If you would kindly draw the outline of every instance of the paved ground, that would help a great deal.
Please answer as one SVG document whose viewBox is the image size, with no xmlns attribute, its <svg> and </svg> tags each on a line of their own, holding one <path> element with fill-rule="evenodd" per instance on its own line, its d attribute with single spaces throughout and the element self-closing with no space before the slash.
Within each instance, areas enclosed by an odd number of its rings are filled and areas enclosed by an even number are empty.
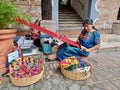
<svg viewBox="0 0 120 90">
<path fill-rule="evenodd" d="M 120 90 L 120 68 L 119 70 L 120 64 L 119 65 L 120 61 L 119 59 L 120 57 L 120 52 L 107 52 L 103 53 L 91 53 L 89 60 L 92 64 L 93 68 L 91 69 L 93 70 L 92 74 L 87 80 L 81 81 L 75 81 L 68 79 L 63 76 L 58 68 L 58 61 L 46 62 L 45 60 L 44 63 L 45 71 L 43 76 L 39 81 L 32 85 L 24 87 L 16 87 L 10 83 L 9 78 L 10 77 L 5 76 L 2 85 L 0 86 L 0 90 L 74 90 L 72 89 L 77 90 Z M 47 58 L 42 54 L 43 53 L 39 54 L 39 57 L 42 57 L 43 59 Z"/>
</svg>

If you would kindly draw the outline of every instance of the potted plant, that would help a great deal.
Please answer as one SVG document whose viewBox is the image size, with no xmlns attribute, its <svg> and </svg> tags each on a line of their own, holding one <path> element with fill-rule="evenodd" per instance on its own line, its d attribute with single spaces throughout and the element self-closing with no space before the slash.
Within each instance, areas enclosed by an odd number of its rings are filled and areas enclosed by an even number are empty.
<svg viewBox="0 0 120 90">
<path fill-rule="evenodd" d="M 21 19 L 29 20 L 27 16 L 21 13 L 20 12 L 18 8 L 17 8 L 15 4 L 11 3 L 10 1 L 4 0 L 0 0 L 0 74 L 2 74 L 6 72 L 6 68 L 7 56 L 9 53 L 13 51 L 13 47 L 14 47 L 13 43 L 13 39 L 16 35 L 16 31 L 18 30 L 10 28 L 11 23 L 12 24 L 15 24 L 17 22 L 16 19 L 18 17 L 23 18 Z"/>
</svg>

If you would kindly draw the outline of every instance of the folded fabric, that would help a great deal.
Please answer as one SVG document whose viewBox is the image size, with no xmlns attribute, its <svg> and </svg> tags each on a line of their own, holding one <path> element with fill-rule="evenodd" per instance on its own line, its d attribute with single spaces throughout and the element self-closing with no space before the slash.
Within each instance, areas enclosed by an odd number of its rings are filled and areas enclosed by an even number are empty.
<svg viewBox="0 0 120 90">
<path fill-rule="evenodd" d="M 68 68 L 68 67 L 72 68 L 71 64 L 72 65 L 74 66 L 78 64 L 79 64 L 79 63 L 75 56 L 70 56 L 72 57 L 69 57 L 59 62 L 59 66 L 62 68 Z"/>
</svg>

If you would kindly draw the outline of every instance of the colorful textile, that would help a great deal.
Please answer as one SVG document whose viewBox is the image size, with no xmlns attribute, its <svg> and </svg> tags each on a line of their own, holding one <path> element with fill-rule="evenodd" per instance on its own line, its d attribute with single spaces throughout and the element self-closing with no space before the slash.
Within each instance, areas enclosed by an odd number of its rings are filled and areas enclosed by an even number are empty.
<svg viewBox="0 0 120 90">
<path fill-rule="evenodd" d="M 89 56 L 89 52 L 81 50 L 79 47 L 71 46 L 73 45 L 68 45 L 65 43 L 58 49 L 57 53 L 57 57 L 60 61 L 68 57 L 73 56 L 79 57 L 82 56 Z M 97 31 L 96 30 L 92 32 L 88 32 L 88 33 L 84 30 L 82 30 L 81 34 L 79 36 L 79 40 L 81 45 L 87 48 L 90 48 L 94 46 L 95 45 L 100 44 L 100 33 Z"/>
<path fill-rule="evenodd" d="M 72 65 L 76 65 L 79 64 L 79 63 L 76 57 L 74 56 L 70 56 L 72 57 L 69 57 L 65 59 L 60 62 L 59 63 L 59 67 L 62 68 L 66 68 Z"/>
</svg>

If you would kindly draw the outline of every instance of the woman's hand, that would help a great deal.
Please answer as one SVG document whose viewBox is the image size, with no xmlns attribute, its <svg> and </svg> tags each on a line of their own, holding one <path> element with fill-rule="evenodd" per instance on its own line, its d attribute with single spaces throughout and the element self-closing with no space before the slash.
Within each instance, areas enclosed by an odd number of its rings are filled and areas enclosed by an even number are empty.
<svg viewBox="0 0 120 90">
<path fill-rule="evenodd" d="M 84 51 L 88 51 L 89 53 L 89 49 L 88 49 L 80 44 L 79 39 L 76 40 L 76 41 L 79 45 L 80 48 Z"/>
<path fill-rule="evenodd" d="M 81 49 L 81 45 L 78 39 L 77 38 L 76 43 L 78 43 L 78 44 Z"/>
<path fill-rule="evenodd" d="M 94 46 L 90 48 L 89 47 L 89 51 L 91 51 L 99 49 L 100 45 L 101 44 L 98 44 Z"/>
<path fill-rule="evenodd" d="M 89 49 L 85 48 L 87 47 L 81 46 L 81 49 L 84 51 L 88 51 L 89 53 Z"/>
</svg>

